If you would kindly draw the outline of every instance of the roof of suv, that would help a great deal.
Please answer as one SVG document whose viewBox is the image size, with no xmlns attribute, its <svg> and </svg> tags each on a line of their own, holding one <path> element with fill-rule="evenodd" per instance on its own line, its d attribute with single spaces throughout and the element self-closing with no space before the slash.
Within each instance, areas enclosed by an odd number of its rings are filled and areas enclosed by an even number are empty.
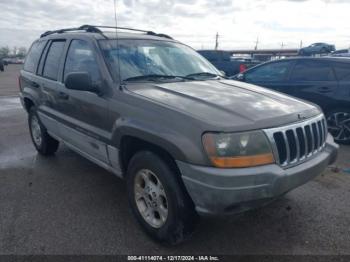
<svg viewBox="0 0 350 262">
<path fill-rule="evenodd" d="M 42 34 L 40 38 L 45 39 L 55 39 L 65 37 L 78 37 L 85 36 L 92 37 L 98 40 L 103 39 L 116 39 L 118 36 L 118 39 L 139 39 L 160 40 L 175 41 L 169 36 L 165 34 L 157 33 L 150 31 L 136 29 L 130 28 L 117 27 L 103 26 L 98 26 L 85 25 L 75 28 L 60 29 L 52 31 L 48 31 Z M 98 28 L 108 28 L 110 31 L 102 31 Z M 130 31 L 132 32 L 128 32 L 122 31 L 116 31 L 120 29 Z"/>
<path fill-rule="evenodd" d="M 168 38 L 146 34 L 134 33 L 118 32 L 116 37 L 116 32 L 104 32 L 104 36 L 98 33 L 84 32 L 73 32 L 69 33 L 64 33 L 54 34 L 42 37 L 41 39 L 55 39 L 65 37 L 73 37 L 86 36 L 94 38 L 98 40 L 105 39 L 116 39 L 117 36 L 118 38 L 119 39 L 140 39 L 159 40 L 177 42 L 176 40 Z"/>
</svg>

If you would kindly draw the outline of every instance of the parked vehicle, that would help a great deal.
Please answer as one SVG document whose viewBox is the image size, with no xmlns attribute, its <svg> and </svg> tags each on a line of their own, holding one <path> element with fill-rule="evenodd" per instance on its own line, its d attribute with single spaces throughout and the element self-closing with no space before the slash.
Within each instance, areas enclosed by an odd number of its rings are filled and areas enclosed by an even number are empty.
<svg viewBox="0 0 350 262">
<path fill-rule="evenodd" d="M 331 56 L 336 57 L 350 57 L 350 52 L 349 52 L 350 50 L 348 49 L 340 49 L 342 50 L 337 50 L 332 53 Z"/>
<path fill-rule="evenodd" d="M 330 53 L 334 51 L 335 51 L 335 47 L 336 46 L 325 43 L 314 43 L 307 47 L 301 48 L 299 51 L 299 55 L 303 56 L 307 56 L 317 54 L 323 54 Z"/>
<path fill-rule="evenodd" d="M 320 106 L 326 114 L 329 131 L 334 135 L 335 142 L 349 144 L 350 142 L 350 59 L 342 58 L 325 58 L 293 58 L 264 63 L 234 77 L 236 79 L 265 87 L 307 100 Z"/>
<path fill-rule="evenodd" d="M 4 69 L 4 63 L 2 59 L 0 59 L 0 71 L 2 71 L 3 73 Z"/>
<path fill-rule="evenodd" d="M 259 87 L 224 79 L 216 68 L 191 48 L 165 35 L 151 32 L 131 33 L 119 32 L 117 42 L 114 34 L 102 32 L 99 28 L 92 26 L 84 27 L 47 32 L 32 44 L 20 76 L 20 95 L 23 106 L 28 113 L 29 130 L 34 145 L 38 152 L 44 156 L 54 154 L 62 142 L 73 150 L 125 180 L 130 206 L 136 218 L 146 232 L 155 239 L 172 244 L 179 243 L 191 235 L 198 219 L 198 214 L 222 214 L 239 212 L 265 204 L 314 178 L 336 159 L 337 147 L 331 135 L 327 134 L 324 116 L 319 108 L 308 103 Z"/>
<path fill-rule="evenodd" d="M 237 74 L 249 68 L 258 64 L 259 64 L 259 62 L 254 60 L 250 60 L 241 58 L 237 59 L 232 57 L 230 52 L 229 51 L 217 50 L 198 50 L 197 52 L 201 54 L 203 56 L 209 61 L 218 69 L 224 72 L 226 76 L 232 76 Z"/>
<path fill-rule="evenodd" d="M 6 62 L 6 66 L 8 64 L 22 64 L 24 63 L 24 59 L 19 58 L 15 57 L 17 58 L 5 58 L 4 61 Z"/>
</svg>

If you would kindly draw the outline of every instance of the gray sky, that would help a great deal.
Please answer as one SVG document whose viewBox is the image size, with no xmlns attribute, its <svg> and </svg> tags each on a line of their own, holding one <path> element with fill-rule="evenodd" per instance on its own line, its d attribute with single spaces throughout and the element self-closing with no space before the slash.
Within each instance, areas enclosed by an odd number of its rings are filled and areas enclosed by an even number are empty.
<svg viewBox="0 0 350 262">
<path fill-rule="evenodd" d="M 259 37 L 259 48 L 280 48 L 282 41 L 286 48 L 294 48 L 299 46 L 301 39 L 304 46 L 314 42 L 326 42 L 335 44 L 337 48 L 350 48 L 350 25 L 349 20 L 350 0 L 117 0 L 117 13 L 119 26 L 127 26 L 165 33 L 195 48 L 213 48 L 216 31 L 220 36 L 220 48 L 224 49 L 245 48 L 253 48 L 257 37 Z M 113 0 L 0 0 L 0 46 L 28 46 L 44 31 L 87 24 L 114 25 Z"/>
</svg>

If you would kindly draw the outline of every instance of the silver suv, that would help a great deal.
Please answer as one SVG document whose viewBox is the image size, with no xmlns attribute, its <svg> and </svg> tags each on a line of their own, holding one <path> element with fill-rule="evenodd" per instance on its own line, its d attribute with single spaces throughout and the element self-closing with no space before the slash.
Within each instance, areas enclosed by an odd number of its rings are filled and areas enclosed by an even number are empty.
<svg viewBox="0 0 350 262">
<path fill-rule="evenodd" d="M 39 153 L 46 156 L 54 154 L 61 143 L 125 180 L 131 209 L 144 230 L 156 240 L 172 244 L 181 242 L 192 233 L 200 215 L 210 215 L 236 213 L 265 204 L 312 179 L 323 171 L 336 157 L 338 147 L 328 133 L 324 116 L 317 106 L 273 91 L 249 84 L 225 79 L 216 68 L 194 50 L 166 35 L 145 31 L 129 33 L 118 31 L 116 40 L 116 34 L 103 32 L 97 26 L 81 26 L 83 27 L 46 32 L 32 45 L 20 76 L 21 101 L 28 114 L 29 128 L 33 143 Z"/>
</svg>

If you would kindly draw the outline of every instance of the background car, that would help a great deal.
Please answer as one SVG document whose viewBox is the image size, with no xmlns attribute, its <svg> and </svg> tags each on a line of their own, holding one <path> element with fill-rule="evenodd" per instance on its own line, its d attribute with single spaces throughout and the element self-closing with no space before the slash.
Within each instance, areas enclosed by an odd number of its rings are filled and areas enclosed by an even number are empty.
<svg viewBox="0 0 350 262">
<path fill-rule="evenodd" d="M 199 53 L 203 56 L 209 61 L 218 69 L 221 71 L 225 72 L 226 76 L 233 76 L 247 69 L 260 63 L 258 61 L 241 58 L 236 58 L 232 57 L 230 52 L 221 50 L 198 50 L 197 52 Z"/>
<path fill-rule="evenodd" d="M 251 83 L 272 89 L 300 98 L 307 100 L 319 105 L 326 114 L 329 131 L 335 138 L 338 143 L 350 144 L 350 59 L 344 58 L 337 58 L 325 57 L 323 58 L 293 58 L 280 60 L 264 63 L 235 76 L 234 79 Z"/>
<path fill-rule="evenodd" d="M 0 71 L 4 71 L 4 64 L 2 59 L 0 59 Z"/>
<path fill-rule="evenodd" d="M 332 53 L 331 56 L 336 57 L 350 57 L 350 49 L 340 49 L 342 50 L 337 50 Z"/>
<path fill-rule="evenodd" d="M 324 43 L 314 43 L 307 47 L 301 48 L 299 51 L 299 55 L 303 55 L 303 56 L 307 55 L 320 54 L 330 53 L 334 51 L 335 51 L 335 46 L 330 44 Z"/>
</svg>

